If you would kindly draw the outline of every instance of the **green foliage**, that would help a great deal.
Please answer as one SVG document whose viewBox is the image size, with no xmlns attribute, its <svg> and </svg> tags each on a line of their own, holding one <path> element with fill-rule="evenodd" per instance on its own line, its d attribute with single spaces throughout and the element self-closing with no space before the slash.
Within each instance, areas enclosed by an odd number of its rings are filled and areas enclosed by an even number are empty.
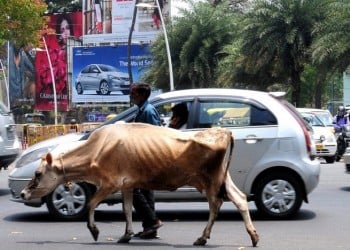
<svg viewBox="0 0 350 250">
<path fill-rule="evenodd" d="M 304 64 L 310 61 L 309 49 L 312 43 L 312 29 L 315 23 L 323 18 L 322 13 L 315 11 L 324 2 L 321 0 L 277 0 L 273 1 L 263 0 L 254 1 L 253 7 L 242 19 L 244 27 L 241 34 L 242 43 L 241 58 L 246 73 L 256 76 L 252 79 L 258 81 L 263 79 L 262 83 L 264 86 L 278 82 L 289 84 L 292 88 L 292 102 L 299 106 L 301 87 L 301 75 L 304 69 Z"/>
<path fill-rule="evenodd" d="M 315 25 L 314 32 L 317 36 L 317 37 L 312 46 L 313 50 L 313 54 L 312 55 L 315 63 L 325 65 L 329 70 L 336 71 L 344 71 L 350 64 L 350 1 L 334 0 L 329 0 L 325 8 L 326 10 L 326 18 Z"/>
<path fill-rule="evenodd" d="M 230 43 L 236 32 L 236 25 L 234 13 L 230 11 L 226 4 L 221 4 L 215 7 L 208 3 L 202 2 L 195 3 L 190 1 L 192 8 L 189 10 L 182 10 L 182 17 L 174 20 L 172 25 L 167 25 L 168 38 L 171 51 L 174 74 L 175 89 L 208 87 L 213 85 L 215 81 L 215 71 L 219 61 L 222 56 L 220 52 L 225 44 Z M 154 56 L 154 64 L 147 76 L 147 81 L 155 83 L 157 87 L 164 89 L 169 89 L 169 74 L 167 58 L 165 49 L 164 36 L 161 34 L 152 46 L 151 50 Z"/>
<path fill-rule="evenodd" d="M 39 39 L 40 30 L 43 28 L 46 23 L 46 19 L 43 15 L 46 10 L 46 3 L 42 0 L 17 0 L 13 1 L 5 0 L 0 0 L 0 45 L 2 45 L 8 40 L 12 41 L 17 47 L 22 47 L 27 44 L 37 44 Z"/>
</svg>

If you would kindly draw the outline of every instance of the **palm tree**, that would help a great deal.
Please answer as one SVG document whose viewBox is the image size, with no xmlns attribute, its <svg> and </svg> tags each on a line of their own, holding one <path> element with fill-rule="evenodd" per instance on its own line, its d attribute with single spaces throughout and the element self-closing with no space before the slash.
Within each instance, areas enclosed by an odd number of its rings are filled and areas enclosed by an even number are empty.
<svg viewBox="0 0 350 250">
<path fill-rule="evenodd" d="M 289 84 L 292 88 L 291 99 L 292 103 L 298 106 L 300 101 L 301 85 L 301 74 L 304 69 L 304 64 L 310 60 L 309 49 L 312 43 L 312 31 L 314 24 L 322 18 L 322 12 L 318 12 L 319 6 L 325 1 L 319 0 L 259 0 L 253 3 L 252 9 L 243 17 L 243 23 L 241 60 L 246 72 L 258 75 L 271 75 L 271 85 L 277 80 L 281 83 Z M 256 78 L 257 82 L 260 79 Z"/>
<path fill-rule="evenodd" d="M 326 18 L 315 26 L 314 32 L 316 37 L 312 47 L 313 50 L 312 57 L 317 65 L 323 65 L 334 72 L 337 71 L 345 71 L 350 64 L 350 1 L 334 0 L 330 0 L 327 5 Z"/>
<path fill-rule="evenodd" d="M 229 44 L 236 31 L 234 14 L 229 9 L 226 4 L 220 4 L 215 7 L 212 4 L 203 2 L 190 2 L 191 6 L 191 10 L 182 10 L 182 17 L 175 19 L 172 25 L 167 25 L 169 44 L 171 49 L 174 75 L 175 89 L 194 88 L 199 88 L 211 86 L 215 80 L 215 69 L 222 54 L 217 53 L 222 50 L 223 45 Z M 168 77 L 167 61 L 163 35 L 160 35 L 151 48 L 153 56 L 153 65 L 146 78 L 147 81 L 154 82 L 156 86 L 165 90 L 169 88 Z"/>
</svg>

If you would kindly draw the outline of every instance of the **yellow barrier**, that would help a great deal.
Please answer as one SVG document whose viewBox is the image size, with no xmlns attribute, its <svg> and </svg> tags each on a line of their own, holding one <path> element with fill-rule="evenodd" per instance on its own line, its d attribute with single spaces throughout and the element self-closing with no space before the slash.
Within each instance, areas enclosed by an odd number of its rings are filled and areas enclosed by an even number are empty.
<svg viewBox="0 0 350 250">
<path fill-rule="evenodd" d="M 22 142 L 22 148 L 24 149 L 38 142 L 48 139 L 56 137 L 62 135 L 70 133 L 81 132 L 86 133 L 91 131 L 95 128 L 102 124 L 100 123 L 85 123 L 81 124 L 57 125 L 49 125 L 43 126 L 36 124 L 17 124 L 17 131 L 18 135 Z"/>
</svg>

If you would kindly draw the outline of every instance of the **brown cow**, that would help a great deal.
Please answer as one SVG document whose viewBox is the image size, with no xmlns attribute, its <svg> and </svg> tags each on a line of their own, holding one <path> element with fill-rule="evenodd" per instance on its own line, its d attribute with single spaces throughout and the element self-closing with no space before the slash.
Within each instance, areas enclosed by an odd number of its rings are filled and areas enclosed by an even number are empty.
<svg viewBox="0 0 350 250">
<path fill-rule="evenodd" d="M 251 238 L 253 246 L 257 245 L 259 237 L 251 221 L 246 196 L 235 186 L 228 172 L 229 161 L 231 158 L 233 146 L 233 138 L 229 130 L 220 128 L 213 128 L 198 132 L 183 132 L 173 129 L 138 123 L 122 124 L 108 125 L 96 130 L 84 144 L 56 158 L 49 154 L 44 157 L 32 180 L 22 192 L 22 197 L 26 200 L 45 196 L 54 190 L 61 183 L 84 181 L 99 187 L 89 203 L 88 227 L 95 241 L 99 233 L 94 220 L 94 211 L 97 205 L 108 195 L 121 190 L 123 197 L 123 208 L 126 218 L 126 228 L 125 233 L 117 242 L 124 243 L 129 242 L 133 234 L 132 223 L 132 189 L 137 188 L 143 188 L 155 190 L 175 190 L 179 187 L 186 185 L 194 186 L 201 192 L 205 192 L 209 203 L 210 213 L 208 222 L 200 238 L 195 241 L 193 245 L 205 245 L 210 236 L 211 229 L 223 202 L 224 197 L 228 197 L 238 208 L 243 218 L 247 230 Z"/>
</svg>

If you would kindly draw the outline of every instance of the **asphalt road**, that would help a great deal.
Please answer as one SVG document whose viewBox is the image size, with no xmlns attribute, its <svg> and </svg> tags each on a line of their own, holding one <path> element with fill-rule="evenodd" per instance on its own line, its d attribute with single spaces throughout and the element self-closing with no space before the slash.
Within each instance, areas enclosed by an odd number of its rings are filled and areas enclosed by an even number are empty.
<svg viewBox="0 0 350 250">
<path fill-rule="evenodd" d="M 134 239 L 128 244 L 117 244 L 118 237 L 123 234 L 125 226 L 124 217 L 121 211 L 121 204 L 109 207 L 105 205 L 99 207 L 96 213 L 96 223 L 100 230 L 100 236 L 98 241 L 94 242 L 86 226 L 86 221 L 68 222 L 56 221 L 50 218 L 45 206 L 40 208 L 32 208 L 9 201 L 10 195 L 7 186 L 7 177 L 8 171 L 0 171 L 0 249 L 32 250 L 41 249 L 49 250 L 54 249 L 64 250 L 69 249 L 79 250 L 98 249 L 184 249 L 203 248 L 191 245 L 199 237 L 206 224 L 208 213 L 207 203 L 157 203 L 157 210 L 160 218 L 164 221 L 164 225 L 159 231 L 161 238 L 154 240 L 146 240 Z M 250 203 L 252 220 L 261 238 L 257 249 L 271 250 L 298 249 L 350 249 L 348 241 L 350 230 L 350 175 L 344 173 L 344 166 L 341 162 L 333 164 L 322 164 L 320 184 L 309 197 L 309 204 L 304 203 L 297 217 L 291 220 L 272 220 L 261 217 L 257 212 L 253 203 Z M 240 215 L 232 203 L 225 203 L 215 224 L 205 249 L 253 249 L 249 237 L 246 232 Z M 135 232 L 142 229 L 137 217 L 133 224 Z"/>
</svg>

